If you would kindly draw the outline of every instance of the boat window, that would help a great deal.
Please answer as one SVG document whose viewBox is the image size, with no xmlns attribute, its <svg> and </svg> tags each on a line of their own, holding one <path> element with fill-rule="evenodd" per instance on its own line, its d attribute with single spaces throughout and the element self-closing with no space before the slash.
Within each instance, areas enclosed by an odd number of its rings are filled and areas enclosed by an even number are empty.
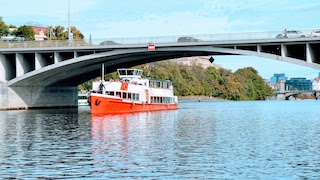
<svg viewBox="0 0 320 180">
<path fill-rule="evenodd" d="M 116 92 L 116 96 L 121 98 L 121 92 Z"/>
<path fill-rule="evenodd" d="M 152 87 L 154 86 L 154 81 L 149 81 L 149 86 Z"/>
<path fill-rule="evenodd" d="M 168 87 L 168 83 L 167 82 L 163 82 L 163 88 L 167 89 Z"/>
<path fill-rule="evenodd" d="M 78 99 L 87 99 L 87 96 L 80 95 L 79 94 Z"/>
<path fill-rule="evenodd" d="M 134 74 L 134 70 L 127 70 L 127 75 L 134 75 L 133 72 Z"/>
<path fill-rule="evenodd" d="M 139 100 L 139 94 L 133 93 L 132 94 L 132 100 Z"/>
<path fill-rule="evenodd" d="M 140 71 L 138 70 L 134 70 L 134 75 L 140 76 Z"/>
<path fill-rule="evenodd" d="M 159 81 L 157 82 L 156 83 L 156 87 L 160 88 L 161 86 Z"/>
<path fill-rule="evenodd" d="M 114 96 L 114 92 L 112 91 L 108 92 L 111 94 L 108 95 Z"/>
<path fill-rule="evenodd" d="M 126 99 L 127 97 L 127 93 L 125 92 L 123 92 L 123 98 Z"/>
<path fill-rule="evenodd" d="M 136 100 L 136 94 L 134 92 L 132 95 L 132 100 Z"/>
<path fill-rule="evenodd" d="M 126 70 L 119 70 L 119 75 L 126 75 Z"/>
<path fill-rule="evenodd" d="M 128 99 L 131 99 L 131 93 L 128 93 Z"/>
</svg>

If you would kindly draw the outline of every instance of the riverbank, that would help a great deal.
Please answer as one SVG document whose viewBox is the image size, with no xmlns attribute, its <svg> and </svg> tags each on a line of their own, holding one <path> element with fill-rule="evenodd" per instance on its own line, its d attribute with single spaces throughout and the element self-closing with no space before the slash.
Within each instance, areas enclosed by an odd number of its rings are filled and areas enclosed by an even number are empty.
<svg viewBox="0 0 320 180">
<path fill-rule="evenodd" d="M 221 101 L 226 101 L 226 100 L 219 98 L 214 97 L 202 96 L 182 96 L 178 97 L 179 102 L 206 102 Z"/>
</svg>

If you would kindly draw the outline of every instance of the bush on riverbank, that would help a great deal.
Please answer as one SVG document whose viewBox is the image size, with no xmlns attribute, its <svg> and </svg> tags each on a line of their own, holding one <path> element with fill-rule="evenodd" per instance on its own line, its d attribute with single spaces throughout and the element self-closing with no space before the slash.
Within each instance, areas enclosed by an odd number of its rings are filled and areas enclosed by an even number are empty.
<svg viewBox="0 0 320 180">
<path fill-rule="evenodd" d="M 155 67 L 153 67 L 150 73 L 151 78 L 156 79 L 170 79 L 174 84 L 174 88 L 176 96 L 202 96 L 215 97 L 230 100 L 263 100 L 273 95 L 273 90 L 269 86 L 265 84 L 263 78 L 259 76 L 257 71 L 251 67 L 243 68 L 238 70 L 234 73 L 229 70 L 221 68 L 222 69 L 217 69 L 214 67 L 210 67 L 206 69 L 202 68 L 200 65 L 194 64 L 189 66 L 168 61 L 155 63 Z"/>
</svg>

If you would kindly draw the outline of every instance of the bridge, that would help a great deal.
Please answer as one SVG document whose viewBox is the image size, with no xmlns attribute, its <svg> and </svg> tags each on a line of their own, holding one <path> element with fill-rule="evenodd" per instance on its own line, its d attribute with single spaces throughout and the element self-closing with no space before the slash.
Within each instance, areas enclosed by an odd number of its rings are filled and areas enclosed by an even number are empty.
<svg viewBox="0 0 320 180">
<path fill-rule="evenodd" d="M 280 100 L 289 100 L 290 97 L 294 95 L 302 94 L 306 94 L 314 96 L 316 100 L 319 100 L 320 98 L 320 91 L 314 90 L 288 90 L 286 91 L 278 91 L 274 92 L 277 94 L 277 99 Z"/>
<path fill-rule="evenodd" d="M 38 108 L 55 107 L 68 107 L 77 106 L 77 85 L 100 75 L 100 67 L 103 62 L 106 68 L 106 72 L 112 72 L 120 67 L 129 67 L 140 64 L 182 57 L 198 56 L 239 55 L 257 56 L 300 65 L 320 70 L 320 37 L 283 38 L 279 39 L 275 38 L 280 32 L 267 32 L 263 33 L 243 33 L 211 35 L 200 35 L 195 37 L 196 41 L 186 42 L 177 42 L 178 36 L 166 37 L 133 38 L 113 39 L 106 45 L 101 45 L 94 40 L 69 42 L 65 41 L 21 42 L 10 43 L 4 42 L 0 43 L 0 91 L 2 92 L 0 96 L 0 109 Z M 155 50 L 151 52 L 148 48 L 149 43 L 155 44 Z"/>
<path fill-rule="evenodd" d="M 277 99 L 280 100 L 289 100 L 290 97 L 294 95 L 302 94 L 306 94 L 314 96 L 316 100 L 319 100 L 320 98 L 320 90 L 317 88 L 312 88 L 317 90 L 289 90 L 287 86 L 286 88 L 285 81 L 282 79 L 278 81 L 275 86 L 275 94 L 277 94 Z"/>
</svg>

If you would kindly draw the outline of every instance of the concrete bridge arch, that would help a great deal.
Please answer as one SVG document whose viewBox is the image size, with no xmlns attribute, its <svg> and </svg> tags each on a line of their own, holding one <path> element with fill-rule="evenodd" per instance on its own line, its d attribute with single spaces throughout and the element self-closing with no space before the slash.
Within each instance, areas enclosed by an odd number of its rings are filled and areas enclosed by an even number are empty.
<svg viewBox="0 0 320 180">
<path fill-rule="evenodd" d="M 172 46 L 174 47 L 161 46 L 157 47 L 155 52 L 149 52 L 146 47 L 141 47 L 124 49 L 120 48 L 111 49 L 104 49 L 97 51 L 93 49 L 92 54 L 85 55 L 76 57 L 46 66 L 19 76 L 8 81 L 8 86 L 48 86 L 52 85 L 65 86 L 75 86 L 100 75 L 100 68 L 102 63 L 104 63 L 106 68 L 106 72 L 113 72 L 119 67 L 130 67 L 136 65 L 170 59 L 184 57 L 201 56 L 232 55 L 242 55 L 262 57 L 295 64 L 312 68 L 319 69 L 320 71 L 320 64 L 314 63 L 310 63 L 306 61 L 290 57 L 281 56 L 281 55 L 258 51 L 247 50 L 232 48 L 217 47 L 209 45 L 199 45 L 195 46 Z M 69 50 L 76 54 L 78 49 L 71 49 Z"/>
</svg>

